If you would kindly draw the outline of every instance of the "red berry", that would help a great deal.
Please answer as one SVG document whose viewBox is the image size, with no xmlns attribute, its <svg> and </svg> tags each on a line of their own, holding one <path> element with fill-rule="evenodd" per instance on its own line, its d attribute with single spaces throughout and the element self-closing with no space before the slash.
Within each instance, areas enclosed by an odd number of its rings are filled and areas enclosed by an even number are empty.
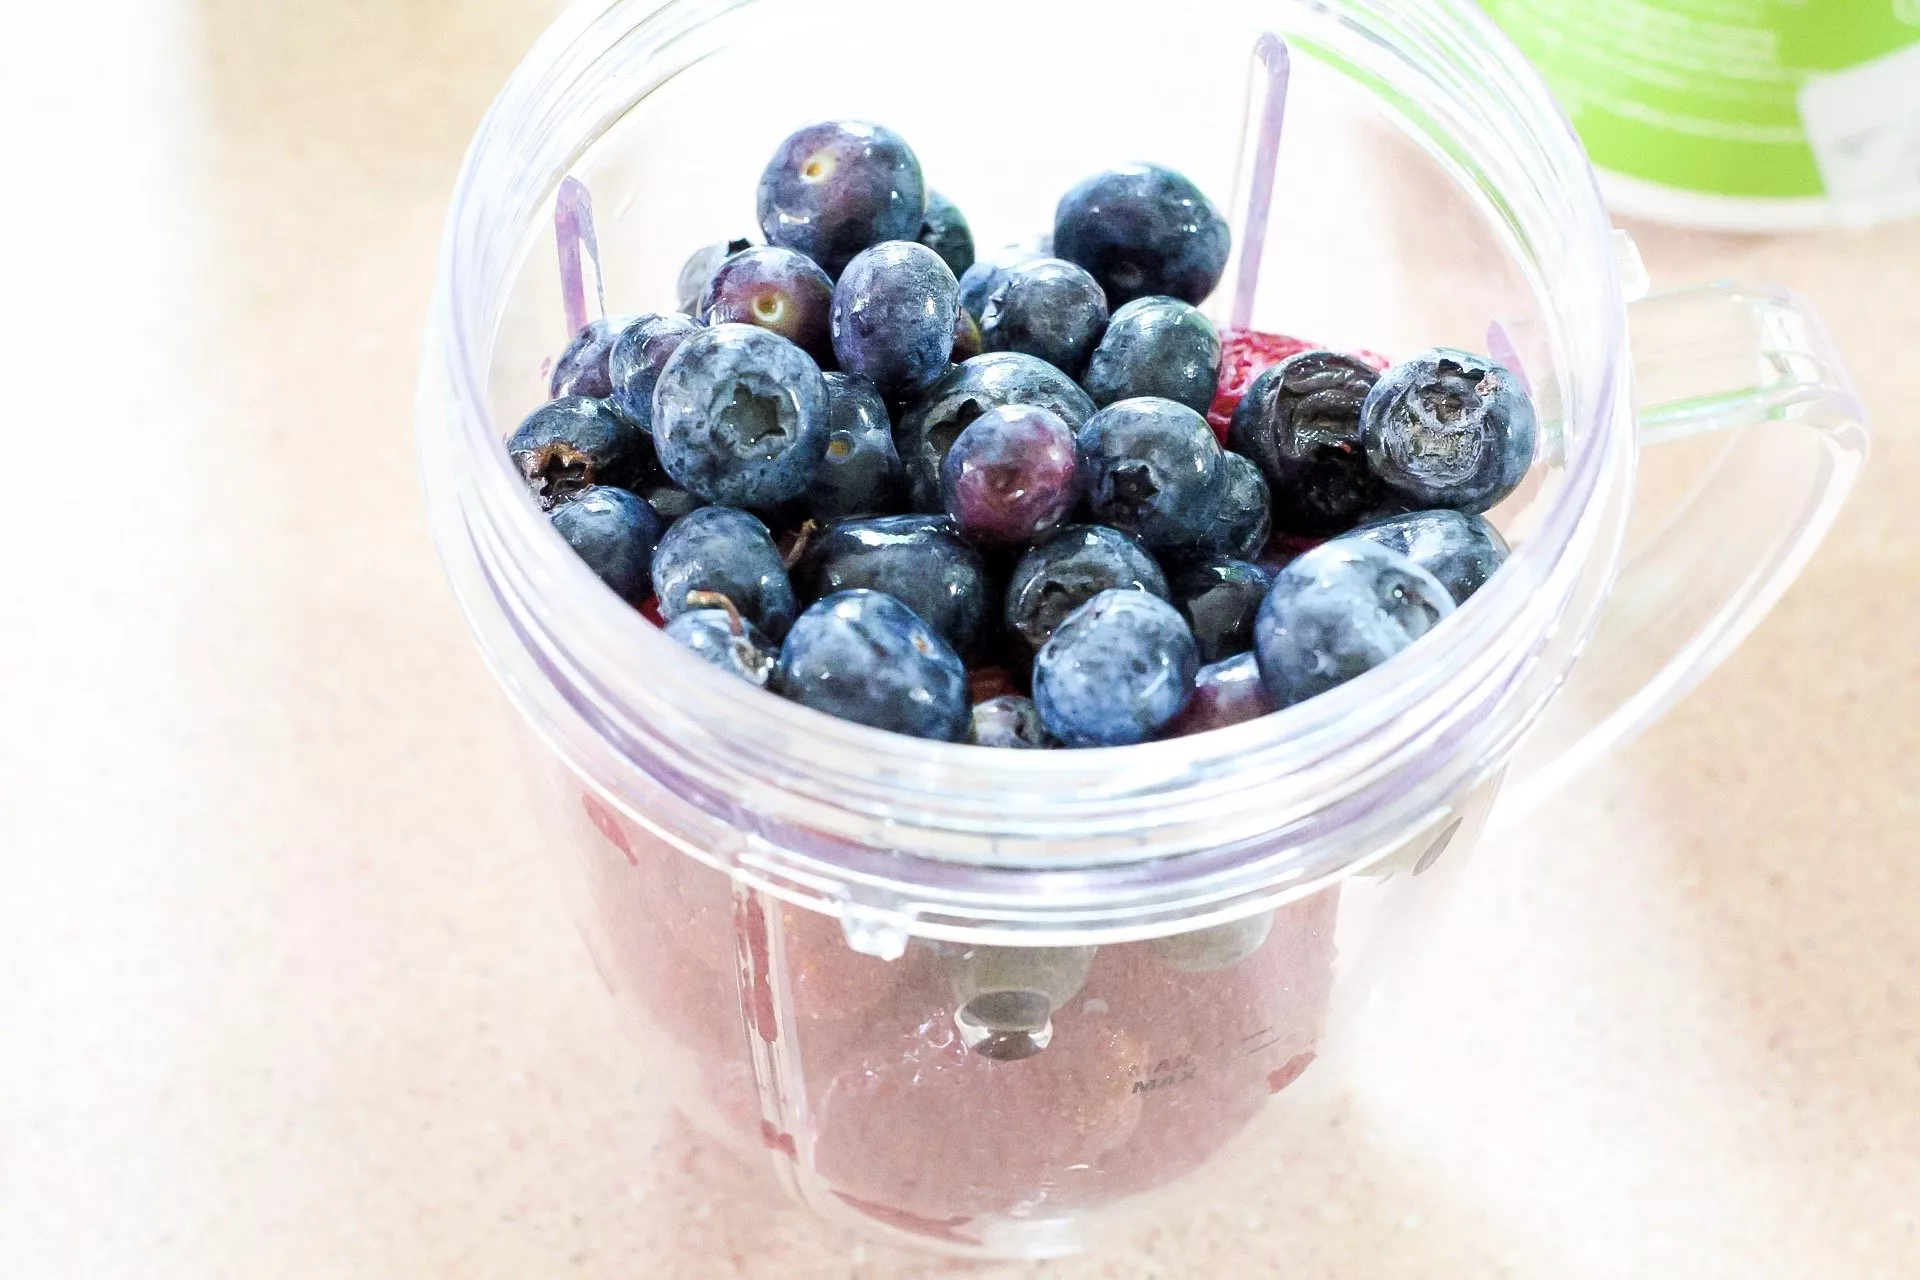
<svg viewBox="0 0 1920 1280">
<path fill-rule="evenodd" d="M 1250 330 L 1228 330 L 1222 336 L 1223 357 L 1218 392 L 1207 418 L 1224 444 L 1233 413 L 1253 381 L 1265 370 L 1296 354 L 1306 351 L 1320 349 L 1318 344 L 1293 337 Z M 1351 354 L 1379 370 L 1384 370 L 1390 362 L 1376 353 L 1360 350 Z"/>
<path fill-rule="evenodd" d="M 639 606 L 639 610 L 644 617 L 656 627 L 662 628 L 666 627 L 666 621 L 660 609 L 657 595 L 650 597 Z"/>
</svg>

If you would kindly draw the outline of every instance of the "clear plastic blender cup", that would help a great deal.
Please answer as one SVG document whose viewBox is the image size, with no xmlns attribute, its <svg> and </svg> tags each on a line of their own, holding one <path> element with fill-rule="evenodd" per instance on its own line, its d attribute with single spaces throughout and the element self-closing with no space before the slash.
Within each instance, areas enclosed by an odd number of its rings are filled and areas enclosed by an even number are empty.
<svg viewBox="0 0 1920 1280">
<path fill-rule="evenodd" d="M 1636 302 L 1638 258 L 1606 221 L 1580 147 L 1529 68 L 1469 4 L 1452 0 L 922 5 L 786 0 L 630 1 L 573 8 L 513 76 L 474 140 L 449 219 L 419 402 L 425 477 L 436 537 L 473 634 L 532 735 L 546 831 L 567 866 L 597 963 L 636 1025 L 633 1069 L 822 1214 L 954 1253 L 1031 1257 L 1083 1249 L 1122 1223 L 1229 1184 L 1321 1123 L 1367 1039 L 1365 1011 L 1405 968 L 1492 810 L 1524 808 L 1674 700 L 1736 644 L 1797 572 L 1839 509 L 1866 450 L 1863 417 L 1819 322 L 1789 295 L 1725 286 Z M 1250 305 L 1254 326 L 1397 355 L 1436 344 L 1508 348 L 1531 381 L 1547 431 L 1535 473 L 1493 517 L 1516 547 L 1510 563 L 1458 613 L 1405 655 L 1307 704 L 1229 730 L 1113 751 L 995 752 L 897 737 L 813 714 L 693 662 L 598 583 L 549 529 L 499 446 L 544 392 L 544 364 L 568 339 L 552 237 L 555 195 L 570 177 L 591 192 L 606 302 L 617 313 L 672 308 L 679 265 L 695 247 L 750 231 L 754 181 L 779 138 L 802 122 L 833 115 L 882 120 L 912 141 L 934 185 L 967 210 L 984 250 L 1045 232 L 1056 195 L 1093 170 L 1141 158 L 1181 168 L 1234 212 L 1237 244 L 1250 243 L 1243 120 L 1262 99 L 1271 32 L 1292 49 L 1293 79 L 1263 253 L 1225 307 Z M 1641 458 L 1670 482 L 1635 504 Z"/>
</svg>

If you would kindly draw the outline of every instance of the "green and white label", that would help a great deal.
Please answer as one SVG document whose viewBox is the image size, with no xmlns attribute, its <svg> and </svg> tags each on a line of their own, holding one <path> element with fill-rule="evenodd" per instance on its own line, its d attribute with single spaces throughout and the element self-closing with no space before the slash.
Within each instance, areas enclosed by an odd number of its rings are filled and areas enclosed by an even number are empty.
<svg viewBox="0 0 1920 1280">
<path fill-rule="evenodd" d="M 1852 214 L 1885 216 L 1920 206 L 1920 0 L 1482 0 L 1483 7 L 1537 64 L 1560 98 L 1598 167 L 1683 191 L 1734 197 L 1799 198 L 1831 196 Z"/>
</svg>

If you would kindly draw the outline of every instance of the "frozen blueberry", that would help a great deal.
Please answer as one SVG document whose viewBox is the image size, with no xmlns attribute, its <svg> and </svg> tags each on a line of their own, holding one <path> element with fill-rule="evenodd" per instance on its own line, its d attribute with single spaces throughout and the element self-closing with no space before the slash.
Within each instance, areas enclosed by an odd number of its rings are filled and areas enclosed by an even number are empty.
<svg viewBox="0 0 1920 1280">
<path fill-rule="evenodd" d="M 779 690 L 788 698 L 840 718 L 912 736 L 952 742 L 965 741 L 971 725 L 965 668 L 950 646 L 906 605 L 889 595 L 868 589 L 836 593 L 810 606 L 794 625 L 783 646 L 778 675 Z"/>
<path fill-rule="evenodd" d="M 1275 524 L 1291 533 L 1335 534 L 1351 527 L 1384 496 L 1384 488 L 1369 468 L 1361 430 L 1361 410 L 1378 376 L 1372 368 L 1353 357 L 1329 351 L 1308 351 L 1289 358 L 1257 377 L 1232 415 L 1228 446 L 1258 463 L 1270 484 Z"/>
<path fill-rule="evenodd" d="M 989 547 L 1023 544 L 1059 526 L 1077 501 L 1075 433 L 1057 414 L 1035 405 L 1011 405 L 990 410 L 970 423 L 955 441 L 942 464 L 942 490 L 946 511 L 953 517 L 963 538 Z"/>
<path fill-rule="evenodd" d="M 1197 554 L 1222 556 L 1251 561 L 1266 547 L 1272 530 L 1270 489 L 1258 467 L 1242 455 L 1229 451 L 1222 454 L 1223 480 L 1221 506 L 1214 524 L 1204 533 L 1196 550 Z"/>
<path fill-rule="evenodd" d="M 663 530 L 662 522 L 643 499 L 623 489 L 590 485 L 559 504 L 550 515 L 554 527 L 595 574 L 626 601 L 637 606 L 651 596 L 651 563 Z"/>
<path fill-rule="evenodd" d="M 543 405 L 528 416 L 507 440 L 507 450 L 536 497 L 547 507 L 593 484 L 628 487 L 644 479 L 653 466 L 653 451 L 646 432 L 613 412 L 604 401 L 570 395 Z"/>
<path fill-rule="evenodd" d="M 570 341 L 555 362 L 550 379 L 549 394 L 554 398 L 576 395 L 604 400 L 610 393 L 609 356 L 619 333 L 632 321 L 630 317 L 602 317 L 587 324 Z"/>
<path fill-rule="evenodd" d="M 1482 516 L 1444 508 L 1391 516 L 1362 525 L 1344 537 L 1371 542 L 1399 552 L 1440 581 L 1457 604 L 1464 604 L 1506 560 L 1510 550 L 1503 536 Z"/>
<path fill-rule="evenodd" d="M 1084 371 L 1109 322 L 1106 298 L 1099 284 L 1081 267 L 1059 258 L 1042 258 L 1011 268 L 989 295 L 979 318 L 984 345 L 988 351 L 1013 351 L 1043 359 L 1074 378 Z"/>
<path fill-rule="evenodd" d="M 953 274 L 933 251 L 917 243 L 895 240 L 864 251 L 848 264 L 832 295 L 830 328 L 833 349 L 843 370 L 872 379 L 886 395 L 917 393 L 942 375 L 948 367 L 955 337 L 959 289 Z"/>
<path fill-rule="evenodd" d="M 1374 472 L 1397 494 L 1427 507 L 1448 507 L 1477 514 L 1491 508 L 1517 488 L 1534 460 L 1538 432 L 1534 405 L 1514 375 L 1499 364 L 1464 351 L 1441 347 L 1390 367 L 1366 398 L 1361 417 L 1366 453 Z"/>
<path fill-rule="evenodd" d="M 810 515 L 826 522 L 854 515 L 879 514 L 896 508 L 903 485 L 903 473 L 895 447 L 887 408 L 876 387 L 866 379 L 839 373 L 825 374 L 829 407 L 829 440 L 820 468 L 805 499 Z"/>
<path fill-rule="evenodd" d="M 1006 246 L 987 258 L 976 260 L 965 272 L 959 273 L 960 302 L 962 307 L 978 321 L 984 313 L 988 299 L 1014 268 L 1047 256 L 1024 246 Z"/>
<path fill-rule="evenodd" d="M 926 190 L 919 162 L 906 142 L 890 130 L 858 121 L 829 121 L 808 126 L 787 137 L 763 172 L 758 191 L 759 222 L 768 242 L 806 254 L 835 277 L 861 251 L 886 241 L 914 241 L 927 212 Z"/>
<path fill-rule="evenodd" d="M 1012 404 L 1035 405 L 1055 413 L 1077 431 L 1095 409 L 1083 390 L 1061 371 L 1036 358 L 1015 353 L 989 353 L 952 367 L 898 421 L 894 437 L 909 481 L 909 501 L 917 511 L 941 511 L 941 468 L 948 450 L 968 424 L 989 410 Z"/>
<path fill-rule="evenodd" d="M 1287 707 L 1314 697 L 1376 667 L 1421 638 L 1456 607 L 1441 583 L 1400 553 L 1370 542 L 1339 538 L 1305 553 L 1279 571 L 1256 620 L 1255 650 L 1264 683 L 1276 706 Z"/>
<path fill-rule="evenodd" d="M 1203 663 L 1214 663 L 1252 649 L 1254 622 L 1272 581 L 1270 573 L 1254 564 L 1229 558 L 1214 558 L 1189 563 L 1170 576 L 1172 600 L 1189 622 Z"/>
<path fill-rule="evenodd" d="M 827 390 L 817 364 L 794 344 L 768 331 L 747 325 L 727 324 L 704 329 L 683 341 L 661 374 L 654 394 L 653 435 L 664 469 L 681 486 L 707 501 L 739 506 L 771 506 L 800 496 L 810 485 L 824 456 L 829 434 Z"/>
<path fill-rule="evenodd" d="M 975 246 L 969 224 L 957 206 L 938 192 L 928 190 L 926 212 L 917 240 L 936 252 L 958 278 L 963 275 L 974 265 L 976 255 Z"/>
<path fill-rule="evenodd" d="M 1103 286 L 1110 306 L 1119 307 L 1139 297 L 1163 295 L 1198 305 L 1210 295 L 1222 276 L 1231 244 L 1226 220 L 1195 184 L 1175 171 L 1152 165 L 1130 165 L 1100 173 L 1080 183 L 1062 198 L 1056 211 L 1052 251 L 1086 268 Z"/>
<path fill-rule="evenodd" d="M 698 315 L 707 324 L 737 323 L 755 325 L 788 339 L 824 366 L 832 363 L 833 353 L 828 324 L 835 283 L 811 258 L 788 249 L 771 246 L 748 249 L 728 257 L 714 272 L 701 298 Z"/>
<path fill-rule="evenodd" d="M 851 589 L 869 589 L 889 594 L 907 605 L 960 653 L 973 651 L 990 626 L 989 614 L 995 604 L 988 574 L 980 555 L 957 536 L 952 521 L 942 516 L 909 515 L 842 521 L 815 535 L 794 567 L 793 579 L 803 599 L 810 601 Z"/>
<path fill-rule="evenodd" d="M 1042 646 L 1065 617 L 1103 591 L 1119 589 L 1142 590 L 1165 600 L 1170 590 L 1162 570 L 1138 540 L 1121 531 L 1100 526 L 1082 525 L 1065 528 L 1033 547 L 1015 566 L 1005 595 L 1004 610 L 1007 627 L 1035 650 Z"/>
<path fill-rule="evenodd" d="M 775 640 L 785 635 L 797 611 L 797 601 L 779 552 L 764 524 L 749 513 L 729 507 L 709 505 L 684 516 L 662 536 L 652 564 L 653 580 L 662 616 L 670 621 L 700 606 L 688 603 L 690 594 L 710 593 L 728 598 L 744 616 Z"/>
<path fill-rule="evenodd" d="M 1017 749 L 1046 749 L 1056 745 L 1041 722 L 1037 708 L 1029 698 L 1018 695 L 1002 695 L 977 704 L 973 708 L 969 741 L 978 746 Z"/>
<path fill-rule="evenodd" d="M 1093 415 L 1077 432 L 1082 484 L 1095 520 L 1136 534 L 1154 551 L 1187 551 L 1202 544 L 1220 515 L 1225 497 L 1223 454 L 1212 428 L 1198 412 L 1172 401 L 1152 396 L 1117 402 Z"/>
<path fill-rule="evenodd" d="M 676 282 L 676 295 L 680 311 L 698 319 L 700 304 L 712 275 L 728 258 L 751 247 L 751 242 L 743 237 L 702 247 L 692 254 L 683 265 Z"/>
<path fill-rule="evenodd" d="M 1114 312 L 1104 335 L 1091 358 L 1082 382 L 1096 404 L 1103 406 L 1138 396 L 1155 396 L 1176 401 L 1203 414 L 1210 410 L 1218 387 L 1222 356 L 1221 340 L 1213 324 L 1193 306 L 1169 297 L 1138 298 Z"/>
<path fill-rule="evenodd" d="M 1068 615 L 1036 655 L 1033 680 L 1034 701 L 1049 732 L 1068 747 L 1120 746 L 1143 742 L 1157 735 L 1188 703 L 1199 664 L 1195 641 L 1183 617 L 1169 604 L 1146 591 L 1108 589 Z"/>
<path fill-rule="evenodd" d="M 727 597 L 710 593 L 696 592 L 691 595 L 703 607 L 678 615 L 665 629 L 667 635 L 710 664 L 758 687 L 766 687 L 777 664 L 778 654 L 758 629 L 745 620 Z"/>
<path fill-rule="evenodd" d="M 690 513 L 706 505 L 693 495 L 669 482 L 660 482 L 641 486 L 636 492 L 649 503 L 665 527 L 669 527 Z"/>
<path fill-rule="evenodd" d="M 1252 720 L 1271 713 L 1275 708 L 1260 675 L 1256 655 L 1251 652 L 1243 652 L 1227 659 L 1201 667 L 1196 675 L 1193 695 L 1186 708 L 1164 731 L 1165 737 L 1183 737 Z"/>
<path fill-rule="evenodd" d="M 689 317 L 677 313 L 643 315 L 623 329 L 613 345 L 609 360 L 610 407 L 621 416 L 651 433 L 653 394 L 663 368 L 682 342 L 702 326 Z"/>
</svg>

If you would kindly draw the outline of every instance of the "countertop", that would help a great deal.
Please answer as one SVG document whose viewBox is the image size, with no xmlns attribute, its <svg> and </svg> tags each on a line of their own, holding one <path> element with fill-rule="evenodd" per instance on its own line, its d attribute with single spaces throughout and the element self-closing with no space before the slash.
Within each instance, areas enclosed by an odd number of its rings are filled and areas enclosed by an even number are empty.
<svg viewBox="0 0 1920 1280">
<path fill-rule="evenodd" d="M 1827 544 L 1755 637 L 1682 706 L 1541 815 L 1481 848 L 1418 999 L 1420 1069 L 1352 1099 L 1346 1132 L 1328 1140 L 1323 1191 L 1304 1203 L 1257 1187 L 1083 1261 L 967 1269 L 824 1239 L 693 1140 L 623 1068 L 614 1014 L 540 859 L 504 709 L 454 610 L 424 528 L 410 431 L 415 370 L 440 221 L 462 148 L 494 90 L 553 11 L 536 0 L 110 0 L 22 9 L 0 48 L 0 323 L 8 480 L 0 520 L 0 1274 L 9 1277 L 808 1277 L 1514 1277 L 1864 1278 L 1920 1275 L 1920 363 L 1920 225 L 1772 240 L 1637 229 L 1659 283 L 1733 276 L 1794 285 L 1821 305 L 1849 355 L 1880 432 L 1866 479 Z"/>
</svg>

